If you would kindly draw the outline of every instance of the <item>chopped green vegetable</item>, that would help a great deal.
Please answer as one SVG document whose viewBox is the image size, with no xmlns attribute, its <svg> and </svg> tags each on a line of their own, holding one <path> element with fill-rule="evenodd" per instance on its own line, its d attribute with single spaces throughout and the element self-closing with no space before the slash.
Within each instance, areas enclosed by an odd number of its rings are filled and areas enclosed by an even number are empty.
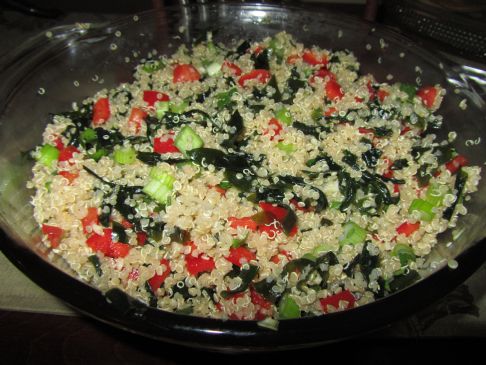
<svg viewBox="0 0 486 365">
<path fill-rule="evenodd" d="M 411 262 L 415 261 L 416 257 L 414 252 L 413 249 L 408 245 L 399 243 L 394 246 L 394 247 L 391 253 L 392 256 L 395 256 L 399 258 L 402 267 L 406 266 Z"/>
<path fill-rule="evenodd" d="M 58 158 L 60 153 L 58 149 L 52 145 L 46 144 L 41 147 L 37 156 L 37 160 L 44 165 L 50 167 L 52 167 L 54 161 L 57 161 Z"/>
<path fill-rule="evenodd" d="M 348 244 L 355 245 L 353 244 L 363 243 L 365 240 L 367 235 L 367 231 L 352 221 L 348 221 L 344 226 L 344 232 L 339 242 L 341 246 Z"/>
<path fill-rule="evenodd" d="M 124 148 L 116 149 L 114 152 L 113 157 L 115 161 L 116 162 L 120 164 L 125 165 L 131 164 L 135 162 L 137 158 L 137 151 L 132 147 L 126 147 Z"/>
<path fill-rule="evenodd" d="M 284 107 L 275 112 L 275 117 L 276 119 L 288 126 L 292 124 L 292 117 L 289 110 L 286 108 Z"/>
<path fill-rule="evenodd" d="M 412 102 L 417 92 L 417 88 L 413 85 L 409 84 L 400 84 L 400 91 L 401 91 L 407 94 L 408 98 L 409 101 Z"/>
<path fill-rule="evenodd" d="M 192 128 L 188 126 L 184 126 L 177 135 L 174 141 L 174 145 L 184 154 L 191 150 L 202 147 L 204 143 L 202 139 Z"/>
<path fill-rule="evenodd" d="M 282 142 L 278 142 L 276 145 L 277 148 L 282 151 L 288 154 L 291 154 L 297 150 L 297 148 L 294 143 L 293 145 L 292 143 L 286 144 Z"/>
<path fill-rule="evenodd" d="M 166 204 L 167 203 L 172 192 L 174 180 L 176 179 L 164 170 L 160 168 L 155 167 L 151 169 L 149 176 L 151 180 L 143 187 L 143 192 L 150 196 L 157 201 L 162 204 Z"/>
<path fill-rule="evenodd" d="M 282 298 L 280 302 L 278 307 L 279 319 L 290 319 L 299 318 L 301 317 L 301 313 L 300 308 L 293 298 L 288 294 L 285 294 Z"/>
<path fill-rule="evenodd" d="M 86 128 L 80 133 L 80 137 L 82 141 L 86 143 L 90 143 L 96 141 L 97 139 L 97 134 L 95 130 L 91 128 Z"/>
<path fill-rule="evenodd" d="M 187 101 L 182 101 L 181 103 L 177 104 L 175 104 L 171 102 L 169 102 L 169 110 L 174 113 L 179 114 L 181 114 L 185 112 L 189 105 Z"/>
<path fill-rule="evenodd" d="M 168 101 L 158 101 L 154 103 L 154 105 L 155 109 L 157 118 L 160 119 L 162 118 L 169 109 L 170 102 Z"/>
<path fill-rule="evenodd" d="M 432 221 L 435 216 L 435 212 L 433 210 L 435 206 L 431 203 L 425 200 L 421 199 L 414 199 L 411 204 L 408 211 L 411 214 L 415 211 L 419 212 L 420 216 L 420 220 L 428 222 Z"/>
<path fill-rule="evenodd" d="M 443 186 L 437 183 L 431 183 L 428 188 L 426 192 L 426 195 L 425 200 L 432 204 L 432 205 L 436 207 L 442 205 L 446 192 L 443 188 L 440 187 Z"/>
<path fill-rule="evenodd" d="M 160 60 L 150 60 L 146 62 L 145 62 L 142 67 L 143 70 L 148 73 L 152 73 L 160 69 L 165 66 L 163 62 Z"/>
</svg>

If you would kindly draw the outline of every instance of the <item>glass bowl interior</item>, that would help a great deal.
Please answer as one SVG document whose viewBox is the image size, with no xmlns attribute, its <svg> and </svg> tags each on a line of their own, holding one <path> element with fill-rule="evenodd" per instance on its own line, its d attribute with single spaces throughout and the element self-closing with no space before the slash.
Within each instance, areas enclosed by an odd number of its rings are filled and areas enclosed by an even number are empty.
<svg viewBox="0 0 486 365">
<path fill-rule="evenodd" d="M 31 255 L 30 265 L 47 270 L 53 275 L 52 280 L 63 277 L 79 291 L 88 290 L 92 298 L 76 302 L 80 297 L 59 294 L 71 304 L 101 319 L 139 333 L 180 342 L 186 341 L 166 332 L 177 327 L 184 327 L 185 336 L 208 335 L 224 338 L 222 346 L 232 347 L 231 337 L 237 332 L 255 334 L 262 330 L 253 323 L 233 325 L 230 321 L 226 322 L 155 313 L 148 309 L 137 311 L 138 319 L 123 311 L 115 315 L 90 309 L 99 301 L 106 305 L 104 297 L 93 288 L 75 279 L 67 266 L 40 245 L 40 232 L 34 220 L 29 200 L 31 193 L 26 187 L 32 165 L 20 155 L 41 142 L 43 129 L 48 122 L 50 114 L 70 110 L 73 101 L 79 102 L 103 88 L 110 88 L 122 83 L 131 81 L 134 68 L 142 59 L 163 54 L 171 55 L 181 44 L 189 44 L 205 37 L 210 30 L 215 40 L 230 45 L 241 39 L 258 40 L 284 30 L 306 45 L 317 45 L 332 50 L 348 49 L 357 56 L 361 64 L 361 73 L 372 73 L 378 81 L 397 81 L 426 85 L 441 84 L 448 92 L 440 111 L 444 118 L 443 139 L 450 130 L 457 132 L 456 147 L 475 165 L 483 165 L 486 146 L 481 140 L 486 138 L 485 104 L 462 75 L 453 71 L 445 61 L 385 28 L 343 16 L 309 9 L 252 4 L 208 4 L 179 8 L 166 8 L 141 14 L 108 24 L 81 24 L 54 28 L 26 42 L 4 59 L 0 76 L 3 85 L 0 91 L 0 172 L 0 224 L 10 243 Z M 486 218 L 486 183 L 480 182 L 479 190 L 467 204 L 469 214 L 460 221 L 455 233 L 462 232 L 452 245 L 450 235 L 444 235 L 433 256 L 439 270 L 447 262 L 481 242 L 485 235 L 482 225 Z M 148 330 L 138 322 L 165 315 L 167 325 Z M 328 317 L 344 320 L 353 312 L 366 316 L 366 307 Z M 309 334 L 297 342 L 307 344 L 322 342 L 325 338 Z M 263 334 L 264 343 L 286 343 L 277 339 L 278 334 Z M 304 331 L 303 325 L 292 325 L 290 320 L 281 331 Z M 360 331 L 372 328 L 371 324 L 358 318 Z M 351 326 L 348 331 L 336 335 L 344 338 L 359 331 Z M 325 326 L 326 319 L 319 319 L 314 326 Z M 464 110 L 458 106 L 465 98 L 468 107 Z M 408 313 L 405 309 L 396 309 L 395 315 Z M 23 264 L 24 271 L 31 274 L 31 270 Z M 123 303 L 133 305 L 125 298 Z M 381 300 L 387 305 L 389 298 Z M 383 319 L 382 324 L 393 317 Z M 452 288 L 451 284 L 443 283 L 447 287 Z M 15 258 L 22 263 L 21 256 Z"/>
</svg>

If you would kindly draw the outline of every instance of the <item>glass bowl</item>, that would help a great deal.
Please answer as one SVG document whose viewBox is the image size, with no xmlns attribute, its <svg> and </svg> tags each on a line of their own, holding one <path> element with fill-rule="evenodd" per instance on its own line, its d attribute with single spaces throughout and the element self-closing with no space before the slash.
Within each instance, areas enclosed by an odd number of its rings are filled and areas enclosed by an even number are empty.
<svg viewBox="0 0 486 365">
<path fill-rule="evenodd" d="M 69 110 L 73 101 L 80 101 L 102 88 L 110 88 L 122 82 L 130 82 L 135 65 L 149 54 L 170 54 L 179 46 L 205 37 L 207 31 L 212 31 L 214 40 L 228 44 L 242 38 L 256 40 L 285 30 L 307 45 L 315 44 L 328 49 L 347 49 L 353 51 L 360 61 L 362 73 L 372 73 L 378 81 L 398 81 L 431 85 L 441 84 L 448 92 L 440 111 L 445 120 L 445 133 L 456 130 L 458 150 L 469 158 L 473 165 L 482 165 L 486 150 L 485 143 L 465 144 L 467 140 L 478 141 L 486 139 L 485 105 L 466 77 L 446 62 L 400 35 L 380 26 L 314 8 L 222 3 L 163 8 L 106 24 L 79 24 L 54 28 L 27 41 L 2 60 L 0 100 L 0 218 L 2 252 L 36 283 L 83 313 L 120 328 L 155 339 L 208 349 L 224 351 L 275 350 L 304 347 L 335 341 L 365 333 L 411 314 L 452 290 L 476 270 L 486 259 L 485 231 L 482 224 L 486 219 L 486 185 L 483 180 L 467 205 L 469 212 L 456 229 L 462 232 L 452 245 L 445 245 L 451 239 L 445 235 L 431 257 L 438 264 L 430 275 L 402 291 L 358 308 L 311 318 L 281 321 L 277 332 L 259 327 L 255 321 L 216 320 L 169 313 L 151 308 L 116 290 L 104 293 L 77 279 L 61 259 L 57 258 L 40 244 L 40 231 L 34 220 L 29 200 L 32 193 L 25 186 L 30 177 L 31 164 L 21 155 L 41 142 L 41 134 L 49 119 L 49 114 Z M 464 110 L 458 106 L 464 98 L 469 106 Z M 446 265 L 457 260 L 460 266 Z"/>
</svg>

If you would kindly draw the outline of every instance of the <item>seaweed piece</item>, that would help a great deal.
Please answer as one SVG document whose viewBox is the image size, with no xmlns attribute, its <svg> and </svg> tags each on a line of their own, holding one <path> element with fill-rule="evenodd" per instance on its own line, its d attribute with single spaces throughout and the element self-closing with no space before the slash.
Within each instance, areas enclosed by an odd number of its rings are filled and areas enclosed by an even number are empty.
<svg viewBox="0 0 486 365">
<path fill-rule="evenodd" d="M 353 178 L 351 178 L 350 174 L 344 171 L 339 171 L 337 175 L 338 179 L 338 186 L 340 191 L 344 198 L 339 207 L 339 211 L 343 212 L 347 211 L 351 204 L 355 201 L 357 189 L 357 184 Z"/>
<path fill-rule="evenodd" d="M 468 177 L 468 173 L 464 172 L 462 168 L 461 167 L 457 173 L 455 182 L 454 186 L 454 190 L 458 193 L 456 193 L 456 198 L 453 204 L 445 209 L 443 213 L 443 218 L 449 220 L 451 219 L 455 209 L 457 205 L 462 199 L 464 192 L 465 185 L 467 181 Z"/>
<path fill-rule="evenodd" d="M 276 283 L 275 279 L 268 281 L 268 279 L 264 279 L 258 282 L 254 283 L 253 282 L 253 287 L 257 293 L 261 295 L 268 301 L 275 304 L 277 302 L 281 295 L 281 293 L 278 293 L 273 290 L 276 284 Z"/>
<path fill-rule="evenodd" d="M 150 166 L 154 166 L 162 162 L 170 164 L 174 164 L 187 162 L 189 161 L 188 159 L 180 158 L 166 158 L 162 155 L 158 153 L 154 152 L 144 152 L 138 151 L 137 154 L 137 159 L 146 164 Z"/>
<path fill-rule="evenodd" d="M 157 307 L 157 298 L 152 289 L 148 281 L 146 281 L 144 285 L 144 287 L 146 291 L 149 295 L 149 306 L 155 308 Z"/>
<path fill-rule="evenodd" d="M 88 257 L 89 262 L 93 265 L 98 276 L 101 277 L 103 274 L 101 267 L 101 264 L 99 258 L 96 254 L 95 254 Z"/>
<path fill-rule="evenodd" d="M 222 291 L 220 295 L 224 298 L 228 298 L 233 295 L 247 290 L 251 282 L 256 276 L 258 273 L 259 268 L 254 265 L 248 265 L 248 269 L 245 264 L 240 271 L 239 275 L 238 275 L 241 279 L 241 284 L 236 288 L 232 290 L 226 290 Z"/>
<path fill-rule="evenodd" d="M 189 299 L 193 297 L 189 292 L 189 288 L 185 285 L 183 281 L 180 281 L 171 287 L 172 293 L 172 295 L 170 295 L 171 298 L 175 296 L 176 293 L 180 294 L 183 298 L 185 300 Z"/>
<path fill-rule="evenodd" d="M 408 272 L 394 277 L 393 279 L 388 285 L 391 293 L 393 293 L 409 286 L 421 278 L 418 272 L 414 270 L 409 270 Z"/>
<path fill-rule="evenodd" d="M 365 152 L 363 152 L 361 156 L 363 160 L 368 168 L 373 168 L 377 166 L 377 163 L 382 154 L 382 151 L 373 147 L 371 148 Z"/>
<path fill-rule="evenodd" d="M 344 157 L 343 155 L 342 161 L 346 163 L 348 165 L 355 170 L 359 171 L 360 170 L 359 166 L 357 162 L 358 161 L 358 157 L 349 151 L 348 150 L 344 150 L 343 153 Z"/>
<path fill-rule="evenodd" d="M 369 275 L 371 274 L 372 270 L 378 267 L 379 267 L 380 259 L 378 255 L 374 256 L 373 256 L 369 253 L 368 246 L 369 242 L 366 242 L 359 257 L 359 263 L 361 272 L 363 273 L 367 281 L 369 281 Z"/>
<path fill-rule="evenodd" d="M 391 170 L 401 170 L 409 166 L 408 160 L 406 159 L 398 159 L 397 161 L 396 159 L 390 167 Z"/>
<path fill-rule="evenodd" d="M 298 121 L 296 121 L 292 123 L 292 127 L 300 131 L 304 134 L 306 135 L 310 135 L 318 139 L 321 133 L 330 131 L 330 128 L 325 126 L 311 126 Z"/>
<path fill-rule="evenodd" d="M 221 145 L 226 148 L 234 148 L 236 147 L 235 143 L 240 139 L 244 130 L 243 119 L 237 109 L 232 115 L 227 125 L 230 127 L 229 138 L 223 141 Z"/>
<path fill-rule="evenodd" d="M 251 47 L 251 45 L 249 41 L 248 40 L 244 40 L 237 48 L 235 52 L 240 56 L 244 55 Z"/>
<path fill-rule="evenodd" d="M 120 223 L 116 222 L 112 222 L 112 224 L 113 234 L 117 236 L 112 239 L 117 242 L 126 243 L 128 243 L 128 238 L 124 228 Z"/>
<path fill-rule="evenodd" d="M 268 49 L 263 49 L 257 56 L 256 54 L 252 54 L 251 58 L 254 63 L 254 67 L 255 69 L 259 69 L 270 70 L 269 59 L 269 53 Z"/>
</svg>

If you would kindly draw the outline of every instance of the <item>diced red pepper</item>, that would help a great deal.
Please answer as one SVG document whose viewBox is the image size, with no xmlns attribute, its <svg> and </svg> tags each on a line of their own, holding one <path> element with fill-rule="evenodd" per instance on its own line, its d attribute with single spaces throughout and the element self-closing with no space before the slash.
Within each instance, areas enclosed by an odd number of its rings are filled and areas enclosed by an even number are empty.
<svg viewBox="0 0 486 365">
<path fill-rule="evenodd" d="M 366 128 L 360 127 L 359 126 L 358 131 L 361 134 L 374 134 L 374 131 L 375 130 Z"/>
<path fill-rule="evenodd" d="M 327 117 L 335 115 L 337 112 L 337 108 L 333 107 L 331 107 L 327 109 L 324 113 L 325 116 Z"/>
<path fill-rule="evenodd" d="M 468 164 L 468 160 L 462 155 L 457 155 L 450 161 L 445 164 L 446 169 L 452 174 L 455 174 L 462 166 L 466 166 Z"/>
<path fill-rule="evenodd" d="M 230 223 L 230 227 L 233 228 L 244 227 L 249 229 L 256 232 L 258 224 L 254 221 L 252 217 L 244 217 L 240 218 L 232 217 L 228 217 L 228 222 Z"/>
<path fill-rule="evenodd" d="M 79 150 L 74 146 L 67 146 L 60 150 L 59 156 L 58 157 L 58 161 L 60 162 L 64 161 L 68 161 L 72 159 L 74 153 L 79 153 Z"/>
<path fill-rule="evenodd" d="M 313 52 L 309 50 L 306 50 L 303 55 L 302 58 L 305 63 L 312 65 L 326 65 L 328 62 L 327 56 L 325 54 L 317 55 Z"/>
<path fill-rule="evenodd" d="M 181 151 L 174 145 L 174 139 L 172 138 L 165 138 L 164 142 L 161 137 L 154 139 L 154 152 L 161 154 L 168 153 L 176 153 Z"/>
<path fill-rule="evenodd" d="M 326 97 L 330 100 L 337 100 L 341 99 L 344 95 L 341 88 L 340 84 L 336 81 L 332 79 L 326 83 L 325 87 Z"/>
<path fill-rule="evenodd" d="M 99 235 L 95 233 L 90 236 L 86 241 L 87 245 L 95 251 L 100 252 L 109 257 L 116 258 L 122 258 L 128 255 L 131 248 L 128 244 L 117 242 L 112 242 L 112 229 L 106 227 L 103 231 L 103 235 Z"/>
<path fill-rule="evenodd" d="M 146 112 L 140 108 L 136 107 L 133 107 L 130 114 L 128 121 L 129 125 L 135 125 L 136 134 L 137 133 L 141 132 L 140 131 L 145 118 L 147 117 L 147 112 Z"/>
<path fill-rule="evenodd" d="M 155 103 L 155 102 L 162 101 L 169 101 L 170 99 L 168 95 L 155 90 L 145 90 L 143 93 L 143 100 L 147 103 L 148 107 L 153 107 Z"/>
<path fill-rule="evenodd" d="M 215 264 L 213 258 L 209 257 L 210 258 L 204 258 L 202 253 L 196 257 L 192 255 L 192 251 L 195 247 L 195 245 L 192 241 L 185 244 L 192 246 L 191 253 L 185 255 L 185 259 L 187 271 L 192 275 L 196 275 L 202 272 L 210 272 L 215 268 Z"/>
<path fill-rule="evenodd" d="M 424 105 L 429 109 L 433 107 L 436 100 L 437 94 L 438 96 L 438 91 L 436 87 L 432 86 L 427 86 L 422 88 L 417 91 L 417 97 L 418 95 L 421 99 Z"/>
<path fill-rule="evenodd" d="M 96 126 L 104 123 L 111 117 L 109 99 L 107 98 L 101 98 L 97 100 L 93 106 L 92 124 Z"/>
<path fill-rule="evenodd" d="M 264 84 L 268 82 L 271 76 L 269 71 L 262 69 L 255 69 L 243 75 L 239 78 L 238 83 L 241 87 L 244 87 L 246 82 L 250 80 L 255 80 L 255 79 L 260 83 Z"/>
<path fill-rule="evenodd" d="M 398 184 L 394 184 L 393 187 L 393 191 L 395 194 L 399 194 L 400 192 L 400 185 Z"/>
<path fill-rule="evenodd" d="M 328 309 L 327 306 L 330 305 L 338 310 L 340 301 L 346 301 L 347 303 L 345 310 L 350 309 L 354 307 L 356 302 L 356 298 L 353 295 L 349 290 L 344 290 L 339 293 L 320 299 L 321 306 L 324 313 L 328 313 Z"/>
<path fill-rule="evenodd" d="M 88 234 L 92 232 L 88 231 L 88 227 L 92 227 L 94 225 L 99 225 L 98 211 L 96 207 L 89 207 L 88 210 L 87 214 L 83 219 L 82 217 L 81 221 L 83 228 L 84 234 Z"/>
<path fill-rule="evenodd" d="M 244 263 L 248 263 L 253 260 L 256 260 L 256 254 L 251 251 L 248 248 L 240 246 L 240 247 L 230 249 L 230 252 L 226 259 L 233 264 L 240 267 Z"/>
<path fill-rule="evenodd" d="M 402 130 L 401 129 L 400 135 L 404 135 L 408 132 L 412 130 L 411 129 L 409 126 L 404 127 Z"/>
<path fill-rule="evenodd" d="M 144 246 L 147 239 L 147 234 L 144 232 L 136 232 L 137 242 L 139 246 Z"/>
<path fill-rule="evenodd" d="M 240 67 L 233 63 L 227 60 L 225 60 L 222 65 L 222 69 L 226 69 L 236 76 L 240 76 L 242 73 L 242 71 Z"/>
<path fill-rule="evenodd" d="M 113 258 L 121 258 L 125 257 L 129 254 L 131 247 L 131 246 L 125 243 L 117 242 L 111 242 L 110 245 L 109 253 L 106 255 Z"/>
<path fill-rule="evenodd" d="M 252 288 L 250 288 L 250 295 L 252 303 L 265 309 L 270 309 L 272 305 L 272 303 L 264 298 L 264 297 L 255 290 Z"/>
<path fill-rule="evenodd" d="M 388 170 L 384 172 L 382 176 L 387 179 L 389 179 L 393 178 L 394 174 L 394 171 L 390 169 L 388 169 Z"/>
<path fill-rule="evenodd" d="M 295 64 L 300 57 L 298 54 L 293 54 L 289 56 L 288 56 L 286 60 L 286 63 L 289 64 Z"/>
<path fill-rule="evenodd" d="M 110 249 L 110 245 L 112 242 L 112 229 L 106 228 L 103 231 L 103 235 L 101 235 L 94 233 L 88 237 L 86 241 L 87 245 L 96 252 L 101 252 L 108 256 Z"/>
<path fill-rule="evenodd" d="M 266 212 L 270 213 L 279 221 L 283 221 L 287 215 L 288 213 L 287 209 L 280 207 L 276 205 L 274 206 L 273 204 L 265 202 L 260 202 L 259 205 L 262 210 Z"/>
<path fill-rule="evenodd" d="M 328 70 L 327 68 L 323 67 L 318 70 L 309 78 L 309 82 L 310 84 L 314 84 L 315 82 L 315 78 L 321 78 L 323 79 L 327 77 L 330 80 L 335 80 L 336 78 L 335 74 Z"/>
<path fill-rule="evenodd" d="M 276 264 L 278 264 L 280 261 L 280 259 L 279 255 L 282 255 L 286 257 L 288 261 L 290 261 L 292 260 L 292 256 L 285 250 L 282 249 L 278 254 L 273 256 L 270 260 Z"/>
<path fill-rule="evenodd" d="M 191 82 L 200 80 L 201 76 L 197 69 L 193 66 L 189 64 L 179 64 L 174 68 L 173 73 L 173 82 L 176 83 L 187 82 Z"/>
<path fill-rule="evenodd" d="M 135 268 L 134 267 L 128 275 L 128 280 L 134 281 L 138 279 L 139 275 L 139 270 Z"/>
<path fill-rule="evenodd" d="M 253 54 L 257 55 L 257 56 L 265 49 L 261 46 L 257 45 L 253 51 Z"/>
<path fill-rule="evenodd" d="M 62 176 L 68 180 L 69 182 L 69 184 L 71 184 L 79 177 L 79 173 L 75 172 L 63 171 L 59 171 L 58 174 Z"/>
<path fill-rule="evenodd" d="M 289 236 L 287 237 L 293 237 L 298 233 L 298 229 L 297 225 L 294 225 L 287 235 Z"/>
<path fill-rule="evenodd" d="M 46 235 L 50 243 L 52 248 L 57 248 L 59 245 L 63 235 L 64 235 L 64 231 L 62 228 L 55 226 L 43 224 L 41 229 L 43 234 Z"/>
<path fill-rule="evenodd" d="M 274 133 L 270 138 L 270 140 L 275 140 L 273 139 L 279 136 L 283 128 L 279 121 L 275 118 L 271 118 L 269 122 L 268 121 L 269 128 L 264 131 L 264 135 L 269 135 L 271 130 L 275 132 Z"/>
<path fill-rule="evenodd" d="M 55 147 L 60 151 L 62 151 L 64 149 L 64 145 L 61 138 L 59 137 L 57 137 L 54 141 Z"/>
<path fill-rule="evenodd" d="M 167 259 L 160 259 L 160 264 L 164 265 L 167 269 L 160 275 L 155 274 L 152 278 L 148 280 L 148 282 L 151 288 L 154 293 L 159 289 L 165 280 L 170 274 L 171 270 L 170 267 L 169 262 Z"/>
<path fill-rule="evenodd" d="M 377 93 L 378 98 L 382 104 L 384 100 L 388 95 L 389 97 L 389 92 L 386 91 L 382 89 L 379 89 Z"/>
<path fill-rule="evenodd" d="M 420 228 L 420 222 L 413 223 L 405 222 L 400 225 L 400 226 L 396 228 L 397 233 L 405 235 L 407 237 L 414 233 L 415 232 Z"/>
</svg>

